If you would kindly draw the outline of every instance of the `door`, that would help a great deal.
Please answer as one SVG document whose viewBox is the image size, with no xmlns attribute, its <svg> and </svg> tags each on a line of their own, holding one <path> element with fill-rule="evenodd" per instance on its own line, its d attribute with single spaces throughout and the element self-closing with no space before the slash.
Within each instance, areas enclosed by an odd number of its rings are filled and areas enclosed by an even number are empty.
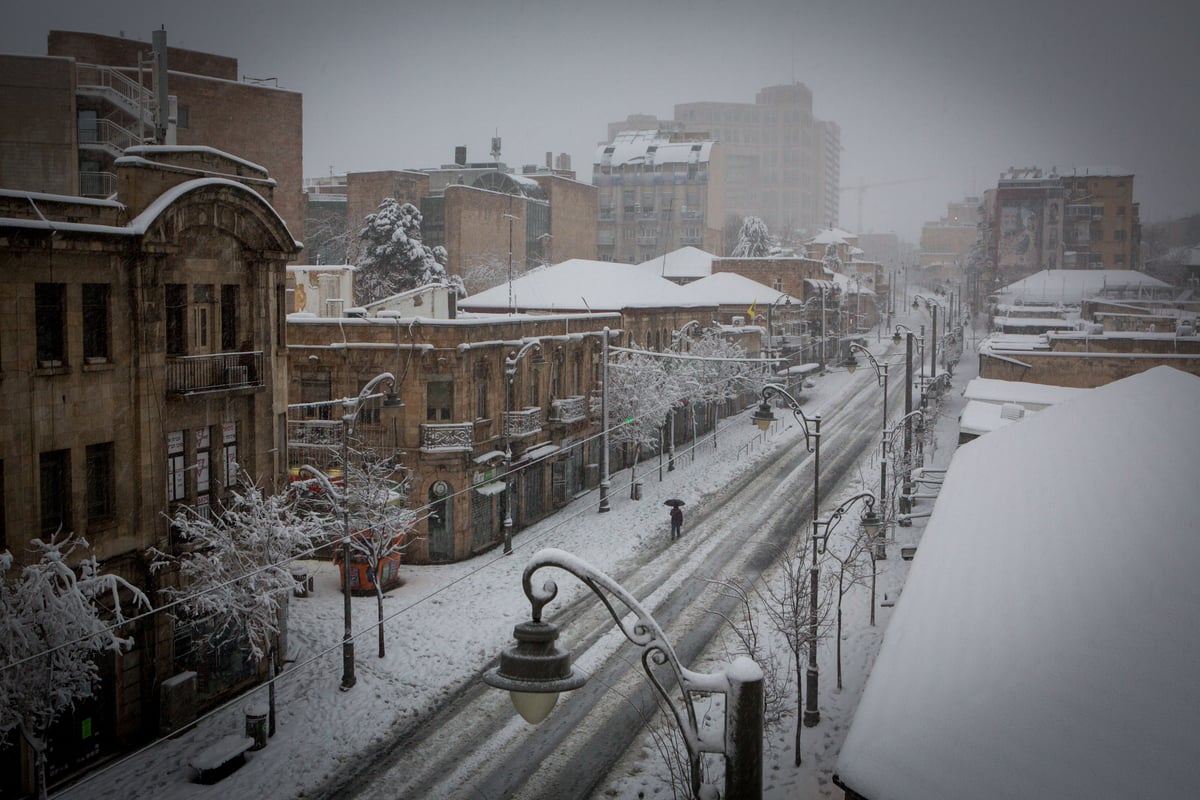
<svg viewBox="0 0 1200 800">
<path fill-rule="evenodd" d="M 428 498 L 430 513 L 427 521 L 429 561 L 434 562 L 445 562 L 453 560 L 453 529 L 451 488 L 446 481 L 439 480 L 434 482 L 430 489 Z"/>
</svg>

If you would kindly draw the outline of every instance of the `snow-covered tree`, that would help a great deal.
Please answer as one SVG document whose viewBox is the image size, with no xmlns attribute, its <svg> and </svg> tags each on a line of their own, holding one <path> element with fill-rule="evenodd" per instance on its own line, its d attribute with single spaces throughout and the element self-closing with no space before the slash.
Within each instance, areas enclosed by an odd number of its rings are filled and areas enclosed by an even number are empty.
<svg viewBox="0 0 1200 800">
<path fill-rule="evenodd" d="M 83 558 L 76 570 L 68 566 L 76 550 L 88 551 L 87 541 L 72 535 L 45 541 L 34 538 L 30 546 L 36 558 L 18 569 L 10 551 L 0 552 L 0 740 L 16 727 L 35 753 L 35 789 L 39 798 L 47 797 L 45 769 L 48 730 L 60 715 L 96 692 L 101 677 L 95 656 L 106 651 L 119 652 L 133 643 L 116 632 L 126 620 L 121 595 L 125 592 L 135 607 L 150 608 L 145 594 L 118 576 L 102 573 L 94 555 Z"/>
<path fill-rule="evenodd" d="M 656 444 L 668 409 L 680 396 L 661 359 L 637 353 L 617 352 L 610 357 L 608 368 L 608 410 L 610 443 L 633 447 L 630 490 L 636 481 L 636 466 L 642 447 Z M 598 392 L 592 398 L 592 409 L 597 416 L 600 412 L 601 398 Z"/>
<path fill-rule="evenodd" d="M 770 255 L 775 244 L 764 221 L 760 218 L 755 216 L 748 216 L 743 218 L 741 228 L 738 234 L 738 240 L 731 254 L 734 258 L 747 258 L 766 257 Z"/>
<path fill-rule="evenodd" d="M 453 287 L 461 296 L 463 288 L 461 277 L 447 274 L 445 267 L 447 254 L 443 247 L 427 247 L 422 241 L 420 227 L 422 215 L 412 203 L 401 203 L 393 198 L 385 198 L 376 212 L 367 216 L 359 233 L 359 255 L 356 266 L 356 303 L 365 304 L 420 286 L 437 283 Z"/>
<path fill-rule="evenodd" d="M 390 588 L 386 571 L 413 541 L 417 514 L 402 504 L 407 487 L 391 480 L 393 469 L 392 462 L 368 454 L 346 466 L 349 482 L 346 490 L 351 529 L 355 533 L 350 539 L 351 559 L 356 556 L 365 560 L 372 576 L 377 604 L 378 656 L 383 659 L 385 651 L 383 594 L 386 588 Z"/>
<path fill-rule="evenodd" d="M 177 555 L 151 549 L 152 570 L 178 569 L 179 585 L 162 590 L 169 600 L 176 602 L 174 615 L 181 625 L 203 620 L 211 625 L 213 643 L 245 642 L 255 662 L 269 657 L 273 675 L 279 672 L 281 656 L 276 647 L 280 632 L 282 606 L 299 585 L 288 564 L 291 559 L 311 552 L 322 543 L 326 523 L 314 515 L 303 513 L 290 493 L 267 494 L 251 481 L 244 488 L 234 491 L 215 513 L 205 515 L 188 506 L 180 506 L 169 520 L 186 548 Z M 270 731 L 274 731 L 274 680 L 270 685 Z"/>
<path fill-rule="evenodd" d="M 743 346 L 726 338 L 717 329 L 705 329 L 698 338 L 686 338 L 682 343 L 681 351 L 693 358 L 684 359 L 677 363 L 676 371 L 680 373 L 679 384 L 684 390 L 689 401 L 695 403 L 715 404 L 735 395 L 741 390 L 761 382 L 754 379 L 761 369 L 747 361 L 748 356 Z"/>
</svg>

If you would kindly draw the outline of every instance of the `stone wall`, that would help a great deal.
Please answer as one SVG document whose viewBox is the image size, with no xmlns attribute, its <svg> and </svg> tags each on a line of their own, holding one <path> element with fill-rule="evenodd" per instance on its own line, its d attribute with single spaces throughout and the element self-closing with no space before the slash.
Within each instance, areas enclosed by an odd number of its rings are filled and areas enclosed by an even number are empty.
<svg viewBox="0 0 1200 800">
<path fill-rule="evenodd" d="M 1132 354 L 1102 353 L 1015 352 L 1008 354 L 980 354 L 979 377 L 986 378 L 1080 388 L 1094 388 L 1164 364 L 1195 375 L 1200 375 L 1200 355 Z"/>
</svg>

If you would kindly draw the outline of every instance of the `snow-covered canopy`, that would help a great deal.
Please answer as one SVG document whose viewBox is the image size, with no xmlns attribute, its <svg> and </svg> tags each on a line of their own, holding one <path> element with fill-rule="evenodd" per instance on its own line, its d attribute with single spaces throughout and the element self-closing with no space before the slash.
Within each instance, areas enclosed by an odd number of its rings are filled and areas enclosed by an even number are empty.
<svg viewBox="0 0 1200 800">
<path fill-rule="evenodd" d="M 1153 296 L 1156 290 L 1160 293 L 1171 290 L 1170 285 L 1144 273 L 1131 270 L 1105 270 L 1063 269 L 1041 271 L 1000 289 L 996 294 L 1002 301 L 1053 302 L 1077 305 L 1084 299 L 1106 293 L 1121 292 L 1127 295 L 1138 295 L 1144 292 L 1147 297 Z"/>
<path fill-rule="evenodd" d="M 618 311 L 625 308 L 639 307 L 690 306 L 700 305 L 683 292 L 682 287 L 636 265 L 578 259 L 572 259 L 561 263 L 529 271 L 512 281 L 512 297 L 516 310 L 571 311 Z M 509 284 L 505 283 L 458 301 L 458 307 L 468 311 L 492 311 L 509 309 Z"/>
<path fill-rule="evenodd" d="M 973 378 L 967 385 L 963 393 L 964 398 L 968 401 L 980 401 L 993 404 L 1017 403 L 1031 410 L 1037 410 L 1082 396 L 1092 390 L 1034 383 L 983 378 Z"/>
<path fill-rule="evenodd" d="M 749 307 L 753 302 L 764 315 L 767 307 L 774 303 L 799 302 L 784 293 L 735 273 L 719 272 L 689 283 L 681 287 L 685 295 L 695 304 L 710 305 L 733 305 Z"/>
<path fill-rule="evenodd" d="M 961 446 L 953 459 L 836 765 L 842 782 L 868 799 L 971 798 L 1193 796 L 1200 783 L 1200 682 L 1195 680 L 1200 648 L 1193 626 L 1200 611 L 1200 544 L 1192 501 L 1197 485 L 1195 455 L 1200 449 L 1195 413 L 1200 406 L 1200 378 L 1168 367 L 1159 367 L 1095 389 Z"/>
<path fill-rule="evenodd" d="M 712 263 L 716 256 L 694 247 L 686 246 L 641 263 L 639 267 L 662 277 L 672 279 L 698 279 L 712 274 Z"/>
</svg>

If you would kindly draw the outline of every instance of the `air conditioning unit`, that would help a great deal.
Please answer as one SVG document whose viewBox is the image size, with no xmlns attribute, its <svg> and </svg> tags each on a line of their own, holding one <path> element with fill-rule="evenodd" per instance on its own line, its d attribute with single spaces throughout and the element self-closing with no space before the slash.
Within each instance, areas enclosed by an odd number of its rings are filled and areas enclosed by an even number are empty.
<svg viewBox="0 0 1200 800">
<path fill-rule="evenodd" d="M 186 670 L 163 681 L 160 687 L 159 722 L 159 735 L 168 735 L 189 725 L 195 720 L 197 712 L 197 700 L 196 696 L 197 672 Z"/>
</svg>

